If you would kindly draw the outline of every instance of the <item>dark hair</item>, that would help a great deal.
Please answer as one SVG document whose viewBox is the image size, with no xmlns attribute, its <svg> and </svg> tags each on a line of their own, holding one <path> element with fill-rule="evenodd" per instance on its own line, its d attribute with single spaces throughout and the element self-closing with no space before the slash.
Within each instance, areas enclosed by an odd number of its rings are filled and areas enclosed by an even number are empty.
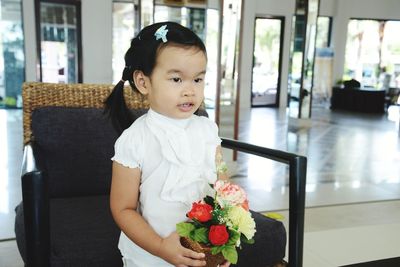
<svg viewBox="0 0 400 267">
<path fill-rule="evenodd" d="M 162 22 L 150 25 L 142 29 L 140 33 L 136 37 L 132 39 L 131 44 L 125 55 L 125 67 L 122 74 L 122 79 L 117 83 L 105 102 L 105 111 L 109 116 L 115 128 L 119 134 L 131 125 L 135 118 L 131 114 L 126 105 L 123 91 L 125 81 L 128 81 L 132 89 L 138 91 L 133 80 L 133 72 L 140 69 L 147 77 L 151 75 L 156 64 L 156 60 L 159 50 L 170 45 L 186 47 L 195 47 L 202 51 L 206 54 L 206 49 L 202 40 L 191 30 L 175 22 Z M 168 31 L 166 35 L 167 43 L 160 39 L 156 40 L 155 33 L 158 29 L 165 25 Z"/>
</svg>

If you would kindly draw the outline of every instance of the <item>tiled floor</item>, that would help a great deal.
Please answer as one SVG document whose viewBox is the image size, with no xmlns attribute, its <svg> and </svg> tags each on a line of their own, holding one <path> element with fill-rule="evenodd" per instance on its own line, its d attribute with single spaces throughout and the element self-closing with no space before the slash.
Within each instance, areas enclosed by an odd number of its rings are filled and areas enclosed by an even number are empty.
<svg viewBox="0 0 400 267">
<path fill-rule="evenodd" d="M 364 114 L 337 112 L 332 112 L 327 109 L 315 109 L 310 127 L 301 127 L 291 123 L 286 117 L 282 117 L 273 109 L 255 109 L 242 118 L 240 139 L 254 144 L 296 153 L 307 156 L 308 161 L 306 206 L 310 207 L 386 200 L 400 198 L 400 139 L 398 133 L 398 109 L 391 108 L 391 112 L 397 112 L 397 122 L 388 120 L 386 115 Z M 284 209 L 288 207 L 288 170 L 285 165 L 260 158 L 256 156 L 247 156 L 241 155 L 239 159 L 239 167 L 235 175 L 236 181 L 245 187 L 250 196 L 255 210 L 263 210 Z"/>
<path fill-rule="evenodd" d="M 332 112 L 328 109 L 320 108 L 313 110 L 313 119 L 308 123 L 311 127 L 301 127 L 296 121 L 288 120 L 285 115 L 278 113 L 276 109 L 257 108 L 249 112 L 242 112 L 240 139 L 254 144 L 301 154 L 308 157 L 304 266 L 333 266 L 396 256 L 400 256 L 398 243 L 400 228 L 400 141 L 398 133 L 399 109 L 391 108 L 391 120 L 385 115 L 362 114 L 341 112 Z M 2 150 L 0 157 L 0 240 L 13 237 L 14 206 L 21 201 L 20 182 L 19 176 L 22 153 L 22 115 L 20 110 L 0 110 L 0 146 Z M 234 173 L 234 180 L 243 186 L 248 192 L 252 209 L 260 211 L 277 211 L 285 216 L 284 222 L 287 222 L 288 194 L 288 176 L 286 166 L 259 158 L 239 155 L 238 168 Z M 15 241 L 0 242 L 0 267 L 23 266 L 16 249 Z"/>
</svg>

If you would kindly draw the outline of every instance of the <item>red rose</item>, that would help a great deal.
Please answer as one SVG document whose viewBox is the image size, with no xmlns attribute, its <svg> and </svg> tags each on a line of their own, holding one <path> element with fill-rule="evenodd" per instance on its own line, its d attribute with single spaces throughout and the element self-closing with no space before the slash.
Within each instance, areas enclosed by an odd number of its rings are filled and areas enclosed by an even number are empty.
<svg viewBox="0 0 400 267">
<path fill-rule="evenodd" d="M 200 222 L 204 222 L 208 221 L 212 218 L 212 214 L 211 213 L 213 209 L 211 205 L 204 203 L 199 203 L 201 202 L 197 203 L 193 203 L 192 205 L 192 209 L 188 212 L 187 216 L 191 219 L 195 219 L 199 221 Z"/>
<path fill-rule="evenodd" d="M 225 225 L 213 225 L 210 227 L 209 234 L 209 239 L 212 244 L 215 245 L 220 246 L 218 245 L 223 245 L 228 242 L 229 238 L 229 234 L 228 233 Z"/>
</svg>

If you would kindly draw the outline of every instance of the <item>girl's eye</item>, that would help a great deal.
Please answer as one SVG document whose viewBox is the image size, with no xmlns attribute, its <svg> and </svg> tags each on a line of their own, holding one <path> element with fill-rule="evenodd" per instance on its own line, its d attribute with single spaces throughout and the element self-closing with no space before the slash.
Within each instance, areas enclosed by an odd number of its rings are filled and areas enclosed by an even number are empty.
<svg viewBox="0 0 400 267">
<path fill-rule="evenodd" d="M 172 80 L 177 83 L 180 82 L 182 82 L 181 78 L 176 77 L 171 79 Z"/>
<path fill-rule="evenodd" d="M 194 80 L 195 83 L 199 83 L 203 81 L 203 79 L 202 78 L 198 78 Z"/>
</svg>

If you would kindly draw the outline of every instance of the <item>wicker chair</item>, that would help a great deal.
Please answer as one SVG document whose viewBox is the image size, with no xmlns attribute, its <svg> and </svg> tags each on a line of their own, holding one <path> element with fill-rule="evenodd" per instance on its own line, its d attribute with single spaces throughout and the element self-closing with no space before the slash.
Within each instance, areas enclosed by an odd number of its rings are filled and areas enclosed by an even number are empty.
<svg viewBox="0 0 400 267">
<path fill-rule="evenodd" d="M 56 84 L 30 82 L 23 84 L 23 124 L 25 145 L 22 176 L 23 201 L 16 209 L 15 232 L 20 253 L 27 266 L 114 266 L 122 266 L 122 260 L 117 245 L 120 231 L 115 224 L 109 210 L 108 198 L 111 180 L 111 163 L 110 159 L 113 154 L 113 145 L 118 136 L 108 119 L 103 114 L 103 102 L 112 90 L 113 85 L 85 84 Z M 285 255 L 286 233 L 282 223 L 265 217 L 257 213 L 253 213 L 257 225 L 256 244 L 251 247 L 245 247 L 240 251 L 238 266 L 274 266 L 281 263 Z M 126 88 L 125 93 L 127 105 L 136 116 L 144 115 L 149 105 L 145 97 Z M 228 142 L 227 147 L 233 145 Z"/>
</svg>

